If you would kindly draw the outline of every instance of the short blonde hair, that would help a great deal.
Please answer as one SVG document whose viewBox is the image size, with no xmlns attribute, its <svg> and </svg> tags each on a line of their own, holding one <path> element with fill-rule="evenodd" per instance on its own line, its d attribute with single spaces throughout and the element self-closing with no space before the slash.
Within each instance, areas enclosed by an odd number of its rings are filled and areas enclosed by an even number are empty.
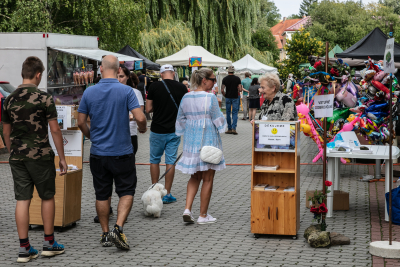
<svg viewBox="0 0 400 267">
<path fill-rule="evenodd" d="M 267 73 L 259 77 L 258 80 L 260 84 L 264 81 L 266 81 L 268 86 L 270 87 L 274 87 L 275 85 L 275 92 L 278 92 L 280 89 L 280 83 L 278 75 L 273 73 Z"/>
</svg>

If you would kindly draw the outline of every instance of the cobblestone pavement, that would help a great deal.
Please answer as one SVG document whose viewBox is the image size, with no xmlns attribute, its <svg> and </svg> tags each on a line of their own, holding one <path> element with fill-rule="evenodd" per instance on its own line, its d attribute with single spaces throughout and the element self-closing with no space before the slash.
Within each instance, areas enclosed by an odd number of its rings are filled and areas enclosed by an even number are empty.
<svg viewBox="0 0 400 267">
<path fill-rule="evenodd" d="M 372 258 L 368 251 L 371 233 L 370 228 L 369 195 L 368 183 L 357 182 L 355 177 L 367 173 L 367 166 L 342 167 L 341 189 L 350 193 L 350 211 L 334 211 L 334 217 L 327 219 L 328 229 L 350 237 L 352 245 L 317 249 L 311 248 L 302 236 L 305 228 L 311 224 L 312 215 L 305 207 L 305 191 L 321 188 L 322 167 L 317 165 L 301 166 L 301 192 L 300 215 L 301 225 L 297 240 L 284 236 L 262 236 L 256 239 L 250 231 L 250 166 L 228 166 L 227 169 L 216 174 L 209 212 L 219 220 L 214 225 L 186 225 L 182 223 L 182 213 L 184 209 L 186 186 L 189 176 L 176 172 L 172 193 L 179 202 L 164 206 L 161 217 L 157 219 L 144 217 L 140 197 L 150 184 L 149 166 L 137 165 L 138 183 L 134 206 L 124 229 L 131 246 L 131 251 L 120 251 L 114 247 L 102 248 L 99 243 L 101 232 L 100 225 L 92 222 L 96 213 L 94 205 L 95 199 L 91 175 L 88 164 L 84 164 L 83 176 L 82 217 L 75 227 L 70 227 L 61 232 L 55 232 L 56 239 L 67 247 L 65 254 L 50 258 L 38 258 L 25 265 L 34 266 L 296 266 L 372 266 Z M 14 217 L 15 204 L 11 174 L 9 164 L 0 164 L 0 172 L 3 183 L 0 191 L 4 202 L 0 211 L 0 230 L 2 234 L 0 241 L 0 266 L 17 266 L 18 239 Z M 238 120 L 238 136 L 222 135 L 225 156 L 227 163 L 251 163 L 251 128 L 249 122 Z M 139 136 L 138 163 L 147 163 L 149 159 L 148 139 L 149 133 Z M 40 249 L 43 237 L 43 227 L 36 226 L 29 232 L 31 244 Z M 302 162 L 310 162 L 313 155 L 312 146 L 302 137 Z M 192 208 L 196 219 L 199 213 L 199 193 Z M 90 142 L 85 141 L 85 161 L 88 157 Z M 112 207 L 116 210 L 117 196 L 113 194 Z M 110 219 L 111 226 L 117 221 L 115 216 Z M 1 155 L 0 160 L 6 160 L 7 156 Z"/>
</svg>

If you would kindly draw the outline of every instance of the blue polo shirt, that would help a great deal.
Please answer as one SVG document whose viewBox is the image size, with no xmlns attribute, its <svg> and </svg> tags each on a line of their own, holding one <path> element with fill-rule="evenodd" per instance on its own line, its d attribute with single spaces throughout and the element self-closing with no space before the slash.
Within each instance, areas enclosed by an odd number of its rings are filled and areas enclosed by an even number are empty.
<svg viewBox="0 0 400 267">
<path fill-rule="evenodd" d="M 89 114 L 91 127 L 90 126 L 91 154 L 102 156 L 120 156 L 133 153 L 133 149 L 131 141 L 129 126 L 129 112 L 134 109 L 140 108 L 138 101 L 134 92 L 131 87 L 121 84 L 117 79 L 109 78 L 99 80 L 99 83 L 86 89 L 82 97 L 78 110 L 79 113 Z"/>
</svg>

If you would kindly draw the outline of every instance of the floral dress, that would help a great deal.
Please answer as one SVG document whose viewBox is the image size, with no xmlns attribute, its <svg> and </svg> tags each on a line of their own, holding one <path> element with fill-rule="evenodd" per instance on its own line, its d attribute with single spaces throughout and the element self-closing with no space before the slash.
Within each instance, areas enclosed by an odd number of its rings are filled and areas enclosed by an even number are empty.
<svg viewBox="0 0 400 267">
<path fill-rule="evenodd" d="M 218 171 L 226 168 L 223 156 L 219 164 L 212 164 L 204 162 L 200 159 L 201 140 L 202 140 L 204 117 L 205 119 L 205 128 L 204 133 L 203 146 L 212 146 L 217 147 L 222 150 L 222 144 L 220 134 L 226 131 L 227 122 L 223 114 L 220 110 L 216 96 L 212 94 L 202 91 L 193 91 L 186 94 L 182 99 L 179 109 L 175 126 L 176 130 L 175 134 L 179 136 L 183 135 L 183 154 L 176 167 L 177 169 L 186 174 L 193 174 L 199 171 L 206 171 L 210 169 Z M 207 110 L 205 116 L 205 97 L 207 97 Z"/>
<path fill-rule="evenodd" d="M 297 110 L 294 101 L 290 97 L 283 93 L 278 91 L 270 104 L 266 98 L 264 102 L 261 107 L 261 112 L 259 118 L 261 120 L 284 121 L 294 121 L 298 120 Z"/>
</svg>

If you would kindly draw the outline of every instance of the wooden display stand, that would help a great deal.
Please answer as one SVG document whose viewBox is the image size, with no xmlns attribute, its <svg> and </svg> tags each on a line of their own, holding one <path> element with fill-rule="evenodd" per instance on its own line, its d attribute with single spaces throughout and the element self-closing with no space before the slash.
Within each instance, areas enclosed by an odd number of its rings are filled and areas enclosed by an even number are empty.
<svg viewBox="0 0 400 267">
<path fill-rule="evenodd" d="M 251 232 L 257 236 L 258 234 L 291 235 L 297 239 L 297 232 L 300 227 L 300 152 L 298 146 L 300 145 L 299 126 L 299 122 L 263 121 L 256 121 L 253 126 L 252 170 L 251 175 Z M 265 123 L 282 124 L 290 124 L 294 129 L 294 137 L 295 145 L 290 149 L 256 148 L 255 143 L 255 139 L 256 127 Z M 275 191 L 255 191 L 254 186 L 258 184 L 267 184 L 280 187 Z M 254 170 L 255 165 L 279 165 L 278 170 Z M 282 191 L 289 186 L 295 187 L 295 191 Z"/>
<path fill-rule="evenodd" d="M 68 170 L 67 174 L 61 176 L 59 171 L 56 172 L 56 178 L 55 182 L 56 186 L 55 203 L 55 217 L 54 226 L 63 227 L 70 225 L 75 225 L 76 221 L 81 220 L 81 206 L 82 184 L 82 174 L 83 152 L 83 141 L 81 143 L 81 157 L 69 156 L 65 156 L 67 164 L 71 164 L 77 166 L 79 170 Z M 43 225 L 41 214 L 41 200 L 35 187 L 29 210 L 30 216 L 29 225 Z M 55 156 L 55 162 L 56 168 L 59 168 L 59 157 Z M 69 130 L 78 130 L 78 128 L 69 128 Z M 81 139 L 83 140 L 83 135 Z"/>
</svg>

